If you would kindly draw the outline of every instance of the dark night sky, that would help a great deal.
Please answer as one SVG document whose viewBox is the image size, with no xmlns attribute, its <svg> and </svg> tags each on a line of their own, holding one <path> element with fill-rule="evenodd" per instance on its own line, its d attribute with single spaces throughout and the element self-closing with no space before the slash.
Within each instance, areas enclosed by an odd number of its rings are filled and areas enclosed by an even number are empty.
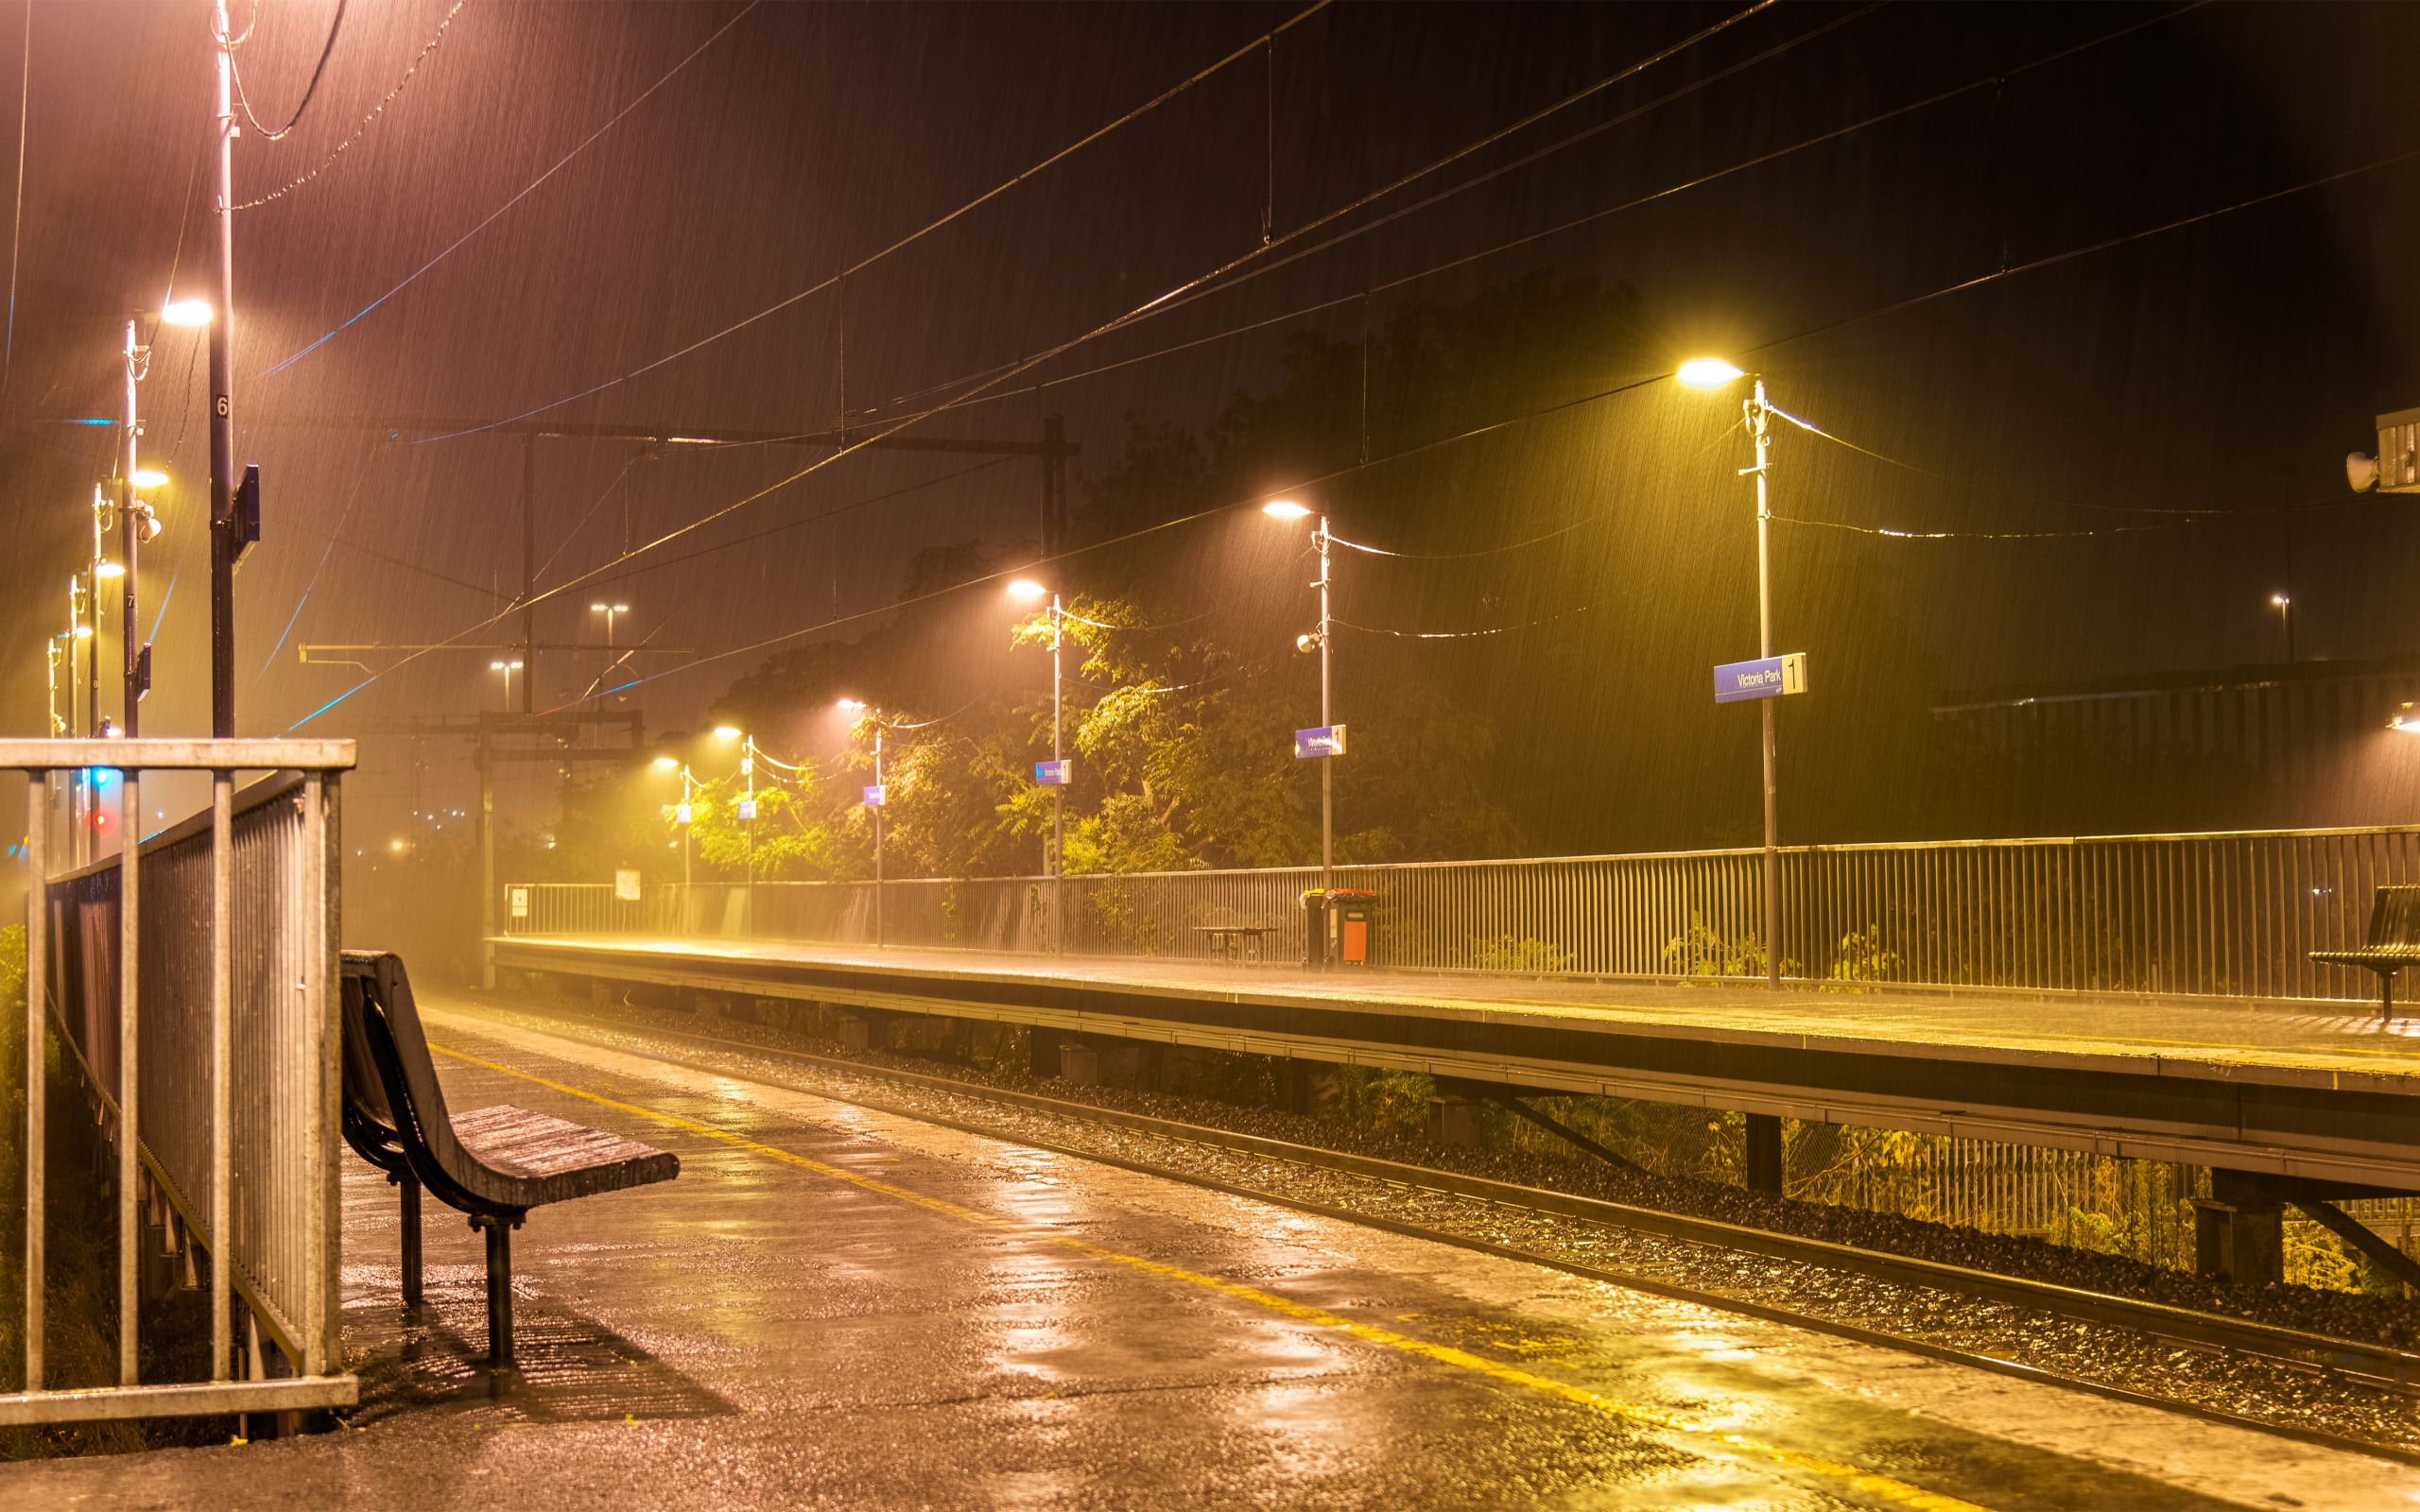
<svg viewBox="0 0 2420 1512">
<path fill-rule="evenodd" d="M 1271 388 L 1288 330 L 1348 339 L 1401 300 L 1451 303 L 1538 267 L 1635 284 L 1675 357 L 1721 351 L 1767 373 L 1775 403 L 1909 469 L 1788 431 L 1776 441 L 1776 507 L 1796 517 L 1924 532 L 2128 531 L 2036 541 L 1914 541 L 1794 525 L 1776 538 L 1784 642 L 1851 591 L 1882 598 L 1902 632 L 1891 660 L 1835 686 L 1961 689 L 2276 659 L 2269 593 L 2292 585 L 2304 654 L 2355 660 L 2411 653 L 2406 501 L 2351 497 L 2340 467 L 2378 411 L 2420 404 L 2411 255 L 2420 159 L 1905 306 L 1921 296 L 2419 150 L 2402 60 L 2420 55 L 2420 13 L 2400 6 L 1777 7 L 1228 274 L 1226 290 L 1054 358 L 919 431 L 1029 437 L 1057 410 L 1095 472 L 1113 460 L 1129 415 L 1203 425 L 1235 388 Z M 268 479 L 265 541 L 240 576 L 240 730 L 281 733 L 359 680 L 353 668 L 299 664 L 297 644 L 506 639 L 479 628 L 518 581 L 520 443 L 488 434 L 408 445 L 310 419 L 499 420 L 609 382 L 791 297 L 1019 173 L 1296 14 L 1297 7 L 759 6 L 609 127 L 739 7 L 471 4 L 378 122 L 315 181 L 236 218 L 238 453 Z M 845 282 L 548 416 L 580 421 L 786 430 L 883 421 L 1096 327 L 1259 247 L 1265 195 L 1280 236 L 1718 22 L 1737 7 L 1333 6 L 1148 114 Z M 55 632 L 112 432 L 57 422 L 116 413 L 116 322 L 166 289 L 201 293 L 208 8 L 185 4 L 32 7 L 24 196 L 0 456 L 14 559 L 0 626 L 8 729 L 42 728 L 41 637 Z M 1616 731 L 1642 678 L 1702 689 L 1707 662 L 1754 649 L 1749 487 L 1717 438 L 1737 409 L 1660 385 L 1602 400 L 1550 423 L 1468 520 L 1468 545 L 1492 544 L 1609 497 L 1706 525 L 1594 568 L 1633 608 L 1582 668 L 1508 647 L 1493 678 Z M 542 638 L 588 639 L 596 596 L 634 606 L 622 633 L 720 653 L 890 603 L 916 549 L 955 540 L 1031 541 L 1036 483 L 1022 461 L 934 484 L 965 459 L 881 454 L 842 458 L 541 608 Z M 642 457 L 631 443 L 545 440 L 536 448 L 543 590 L 777 483 L 822 454 L 772 446 Z M 176 476 L 146 572 L 147 624 L 170 585 L 146 732 L 198 732 L 207 724 L 202 375 L 193 335 L 164 334 L 147 383 L 146 453 Z M 350 10 L 317 97 L 291 139 L 236 144 L 238 197 L 257 197 L 317 163 L 389 93 L 452 4 L 405 0 Z M 496 698 L 487 653 L 444 652 L 392 672 L 302 729 L 327 734 Z M 268 0 L 239 60 L 264 120 L 293 110 L 334 7 Z M 655 729 L 689 727 L 761 651 L 667 676 L 635 692 Z M 375 752 L 355 789 L 356 823 L 382 823 L 406 788 Z M 1320 252 L 1328 239 L 1501 168 L 1502 175 Z M 927 486 L 728 550 L 692 553 L 915 485 Z M 1430 601 L 1413 587 L 1363 610 L 1405 624 Z M 1086 377 L 1075 374 L 1260 322 L 1265 328 Z M 539 670 L 542 707 L 584 682 L 558 660 Z M 1613 214 L 1603 212 L 1772 153 L 1771 162 Z M 0 77 L 17 55 L 21 12 L 0 8 Z M 2213 510 L 2193 524 L 2085 507 Z M 1303 613 L 1278 572 L 1267 615 Z"/>
</svg>

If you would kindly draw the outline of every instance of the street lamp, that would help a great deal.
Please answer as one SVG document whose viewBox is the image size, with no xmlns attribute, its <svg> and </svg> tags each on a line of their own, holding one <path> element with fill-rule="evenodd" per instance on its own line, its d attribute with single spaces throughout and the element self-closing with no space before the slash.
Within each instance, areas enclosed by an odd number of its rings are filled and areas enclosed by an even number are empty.
<svg viewBox="0 0 2420 1512">
<path fill-rule="evenodd" d="M 1777 792 L 1774 699 L 1760 698 L 1763 778 L 1765 931 L 1769 987 L 1777 991 L 1781 986 L 1780 899 L 1777 838 Z M 1744 402 L 1745 420 L 1755 447 L 1755 465 L 1741 472 L 1753 473 L 1755 481 L 1760 658 L 1772 658 L 1769 544 L 1770 507 L 1768 482 L 1771 413 L 1761 375 L 1754 375 L 1753 395 Z M 1747 374 L 1731 363 L 1716 358 L 1697 358 L 1682 364 L 1675 376 L 1685 386 L 1708 390 L 1723 387 Z"/>
<path fill-rule="evenodd" d="M 1053 835 L 1047 868 L 1054 883 L 1051 908 L 1056 952 L 1063 954 L 1066 927 L 1063 907 L 1063 795 L 1068 776 L 1063 754 L 1063 612 L 1059 595 L 1030 579 L 1019 579 L 1007 586 L 1010 596 L 1032 604 L 1049 592 L 1048 609 L 1053 681 L 1053 743 L 1052 747 Z"/>
<path fill-rule="evenodd" d="M 629 605 L 597 603 L 592 605 L 592 612 L 605 614 L 605 645 L 610 648 L 614 644 L 614 629 L 616 617 L 629 612 Z"/>
<path fill-rule="evenodd" d="M 866 790 L 868 806 L 873 809 L 874 901 L 875 944 L 879 950 L 886 942 L 883 899 L 884 864 L 883 850 L 884 811 L 888 799 L 883 772 L 884 738 L 890 721 L 884 712 L 860 700 L 842 698 L 836 702 L 839 710 L 862 714 L 873 726 L 874 733 L 874 783 Z"/>
<path fill-rule="evenodd" d="M 2271 605 L 2280 611 L 2284 629 L 2287 664 L 2291 665 L 2295 660 L 2291 615 L 2292 601 L 2290 595 L 2280 593 L 2272 594 Z"/>
<path fill-rule="evenodd" d="M 1330 708 L 1331 688 L 1330 536 L 1326 518 L 1322 515 L 1311 538 L 1320 557 L 1320 575 L 1314 585 L 1320 592 L 1319 627 L 1315 633 L 1296 638 L 1298 649 L 1306 652 L 1316 645 L 1321 655 L 1321 726 L 1333 730 Z M 1333 749 L 1320 755 L 1322 788 L 1322 868 L 1321 889 L 1323 899 L 1332 889 L 1332 772 Z M 1262 513 L 1282 521 L 1298 521 L 1312 513 L 1306 507 L 1291 500 L 1279 499 L 1263 505 Z"/>
<path fill-rule="evenodd" d="M 504 679 L 504 710 L 509 713 L 511 707 L 512 674 L 524 668 L 523 661 L 516 659 L 510 662 L 498 661 L 491 662 L 491 670 L 502 674 Z"/>
<path fill-rule="evenodd" d="M 678 932 L 686 933 L 691 907 L 691 836 L 694 780 L 688 765 L 668 755 L 657 757 L 652 765 L 659 770 L 679 772 L 683 784 L 682 799 L 675 810 L 675 822 L 682 828 L 683 869 L 683 887 L 677 923 Z"/>
</svg>

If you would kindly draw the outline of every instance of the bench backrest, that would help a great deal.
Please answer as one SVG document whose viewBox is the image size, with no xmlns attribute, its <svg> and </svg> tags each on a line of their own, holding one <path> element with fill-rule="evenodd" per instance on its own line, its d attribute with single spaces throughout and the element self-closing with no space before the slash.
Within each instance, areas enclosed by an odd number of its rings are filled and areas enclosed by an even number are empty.
<svg viewBox="0 0 2420 1512">
<path fill-rule="evenodd" d="M 389 952 L 343 952 L 343 1091 L 348 1138 L 368 1160 L 392 1171 L 401 1162 L 441 1200 L 468 1211 L 487 1211 L 506 1205 L 493 1173 L 460 1146 L 433 1064 L 402 961 Z M 391 1150 L 386 1159 L 362 1148 L 355 1128 L 374 1137 L 384 1134 Z"/>
<path fill-rule="evenodd" d="M 2396 885 L 2377 887 L 2365 943 L 2371 947 L 2393 946 L 2420 946 L 2420 885 Z"/>
</svg>

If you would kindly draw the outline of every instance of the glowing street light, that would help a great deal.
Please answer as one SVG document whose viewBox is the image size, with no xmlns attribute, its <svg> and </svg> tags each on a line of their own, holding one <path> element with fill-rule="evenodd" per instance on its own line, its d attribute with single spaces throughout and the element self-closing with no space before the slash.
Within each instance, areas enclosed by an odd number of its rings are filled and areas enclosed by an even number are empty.
<svg viewBox="0 0 2420 1512">
<path fill-rule="evenodd" d="M 122 576 L 125 571 L 123 564 L 114 560 L 103 559 L 95 562 L 93 570 L 97 576 L 103 578 L 115 578 Z"/>
<path fill-rule="evenodd" d="M 202 326 L 210 323 L 213 316 L 212 307 L 206 300 L 197 298 L 169 302 L 160 311 L 160 318 L 164 323 L 180 326 Z"/>
<path fill-rule="evenodd" d="M 2292 601 L 2290 595 L 2282 593 L 2273 593 L 2270 604 L 2280 611 L 2284 628 L 2287 664 L 2291 665 L 2295 660 L 2291 615 Z"/>
<path fill-rule="evenodd" d="M 166 473 L 156 469 L 138 468 L 131 474 L 133 484 L 139 489 L 153 489 L 166 485 L 170 480 Z"/>
<path fill-rule="evenodd" d="M 629 606 L 625 604 L 611 604 L 599 602 L 591 605 L 591 612 L 605 614 L 605 644 L 610 648 L 614 644 L 614 630 L 616 618 L 629 612 Z"/>
<path fill-rule="evenodd" d="M 508 713 L 511 707 L 512 678 L 514 673 L 523 669 L 524 663 L 519 658 L 509 662 L 497 661 L 491 662 L 490 670 L 502 674 L 504 680 L 504 708 Z"/>
<path fill-rule="evenodd" d="M 1330 635 L 1331 538 L 1326 518 L 1322 515 L 1314 530 L 1313 542 L 1320 556 L 1320 576 L 1314 584 L 1320 592 L 1319 627 L 1315 633 L 1297 637 L 1297 649 L 1307 653 L 1315 644 L 1321 655 L 1321 726 L 1333 730 L 1330 708 L 1331 679 Z M 1332 773 L 1333 750 L 1319 755 L 1322 782 L 1322 868 L 1321 889 L 1323 899 L 1332 889 Z M 1262 513 L 1284 522 L 1299 521 L 1313 512 L 1295 501 L 1282 499 L 1264 504 Z"/>
<path fill-rule="evenodd" d="M 1067 775 L 1062 742 L 1063 685 L 1062 656 L 1064 613 L 1058 594 L 1030 579 L 1019 579 L 1007 586 L 1010 596 L 1030 604 L 1048 593 L 1053 681 L 1053 842 L 1047 867 L 1053 879 L 1052 914 L 1053 938 L 1063 954 L 1065 918 L 1063 910 L 1063 797 Z"/>
<path fill-rule="evenodd" d="M 1710 389 L 1724 387 L 1744 375 L 1742 370 L 1728 362 L 1719 358 L 1699 358 L 1685 362 L 1675 374 L 1680 382 L 1688 387 Z"/>
<path fill-rule="evenodd" d="M 1760 698 L 1764 790 L 1764 858 L 1765 930 L 1769 988 L 1777 991 L 1781 986 L 1780 900 L 1777 836 L 1777 793 L 1774 699 Z M 1771 515 L 1768 484 L 1771 413 L 1761 375 L 1755 375 L 1753 395 L 1744 402 L 1745 419 L 1755 447 L 1755 465 L 1745 471 L 1754 475 L 1757 528 L 1760 658 L 1773 657 L 1771 610 L 1769 532 Z M 1725 360 L 1708 357 L 1685 361 L 1675 375 L 1684 386 L 1709 390 L 1723 387 L 1748 374 Z"/>
<path fill-rule="evenodd" d="M 873 809 L 874 894 L 875 944 L 879 950 L 886 942 L 884 910 L 884 855 L 883 851 L 884 817 L 887 797 L 883 768 L 884 738 L 890 722 L 885 712 L 863 701 L 844 697 L 836 701 L 836 706 L 842 711 L 861 713 L 873 726 L 874 733 L 874 782 L 870 790 L 873 799 L 865 805 Z"/>
</svg>

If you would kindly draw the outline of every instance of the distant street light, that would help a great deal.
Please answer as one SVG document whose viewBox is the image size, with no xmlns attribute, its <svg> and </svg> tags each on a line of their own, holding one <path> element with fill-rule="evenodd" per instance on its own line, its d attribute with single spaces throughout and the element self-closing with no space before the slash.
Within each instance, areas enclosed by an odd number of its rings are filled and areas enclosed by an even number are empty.
<svg viewBox="0 0 2420 1512">
<path fill-rule="evenodd" d="M 1325 515 L 1320 516 L 1312 540 L 1320 557 L 1320 576 L 1314 584 L 1320 593 L 1319 627 L 1314 634 L 1296 638 L 1298 649 L 1306 652 L 1316 645 L 1321 655 L 1321 727 L 1334 729 L 1330 709 L 1331 679 L 1331 539 Z M 1332 889 L 1332 751 L 1319 756 L 1322 783 L 1322 868 L 1321 889 L 1323 900 Z M 1312 510 L 1295 501 L 1280 499 L 1264 504 L 1262 513 L 1282 521 L 1298 521 L 1311 514 Z"/>
<path fill-rule="evenodd" d="M 166 303 L 159 314 L 163 323 L 180 326 L 199 326 L 210 324 L 213 310 L 205 299 L 189 299 Z"/>
<path fill-rule="evenodd" d="M 125 569 L 121 563 L 113 560 L 104 559 L 95 562 L 93 572 L 99 577 L 112 579 L 123 576 Z"/>
<path fill-rule="evenodd" d="M 883 766 L 884 738 L 890 721 L 885 713 L 859 700 L 842 698 L 837 701 L 837 707 L 844 711 L 862 713 L 874 730 L 874 802 L 867 805 L 873 809 L 874 900 L 875 944 L 879 950 L 886 944 L 884 911 L 884 860 L 883 853 L 884 810 L 887 803 Z"/>
<path fill-rule="evenodd" d="M 504 710 L 509 713 L 512 707 L 511 700 L 512 679 L 513 673 L 523 669 L 524 663 L 521 660 L 491 662 L 490 670 L 504 675 Z"/>
<path fill-rule="evenodd" d="M 1777 839 L 1777 791 L 1774 699 L 1760 698 L 1764 790 L 1764 860 L 1765 936 L 1769 987 L 1777 991 L 1781 986 L 1780 893 Z M 1761 375 L 1756 375 L 1752 396 L 1744 402 L 1745 420 L 1754 443 L 1756 461 L 1749 472 L 1754 475 L 1757 528 L 1760 658 L 1772 658 L 1769 539 L 1771 514 L 1768 487 L 1770 410 Z M 1720 388 L 1747 374 L 1730 363 L 1717 358 L 1697 358 L 1682 364 L 1675 376 L 1686 387 L 1707 389 Z"/>
<path fill-rule="evenodd" d="M 2280 610 L 2284 629 L 2287 664 L 2293 664 L 2295 658 L 2291 613 L 2292 602 L 2290 595 L 2280 593 L 2272 594 L 2271 605 Z"/>
<path fill-rule="evenodd" d="M 1052 940 L 1058 953 L 1064 954 L 1065 917 L 1063 910 L 1063 799 L 1065 781 L 1062 740 L 1063 681 L 1062 673 L 1063 610 L 1058 593 L 1051 593 L 1047 612 L 1050 620 L 1053 683 L 1053 841 L 1047 866 L 1054 884 L 1051 902 Z M 1021 578 L 1008 585 L 1007 592 L 1014 598 L 1029 603 L 1039 600 L 1048 590 L 1037 582 Z"/>
<path fill-rule="evenodd" d="M 614 622 L 617 617 L 629 612 L 629 605 L 597 603 L 592 605 L 592 612 L 605 614 L 605 644 L 610 648 L 614 644 Z"/>
</svg>

